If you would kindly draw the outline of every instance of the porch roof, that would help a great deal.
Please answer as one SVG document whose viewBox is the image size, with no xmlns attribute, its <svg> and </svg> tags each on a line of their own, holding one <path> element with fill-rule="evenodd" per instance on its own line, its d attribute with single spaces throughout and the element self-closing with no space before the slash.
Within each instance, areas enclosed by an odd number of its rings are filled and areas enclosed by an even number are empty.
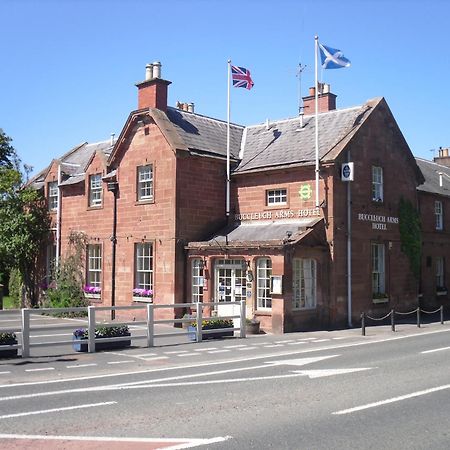
<svg viewBox="0 0 450 450">
<path fill-rule="evenodd" d="M 312 232 L 318 223 L 324 220 L 320 218 L 295 220 L 247 221 L 237 222 L 231 226 L 224 229 L 217 233 L 208 240 L 197 242 L 191 242 L 187 245 L 186 249 L 231 248 L 280 247 L 296 244 Z"/>
</svg>

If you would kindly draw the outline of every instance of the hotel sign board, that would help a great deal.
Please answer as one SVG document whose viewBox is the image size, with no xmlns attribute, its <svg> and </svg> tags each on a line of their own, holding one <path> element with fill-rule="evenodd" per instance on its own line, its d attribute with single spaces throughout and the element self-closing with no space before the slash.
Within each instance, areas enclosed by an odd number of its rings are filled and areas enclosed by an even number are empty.
<svg viewBox="0 0 450 450">
<path fill-rule="evenodd" d="M 375 214 L 365 213 L 358 213 L 358 220 L 363 221 L 372 222 L 372 230 L 387 230 L 387 224 L 398 224 L 399 222 L 398 217 L 387 216 Z"/>
<path fill-rule="evenodd" d="M 267 220 L 286 219 L 302 218 L 317 217 L 321 217 L 321 210 L 318 208 L 308 208 L 310 209 L 288 210 L 265 211 L 259 212 L 254 212 L 235 214 L 235 220 L 238 221 Z"/>
</svg>

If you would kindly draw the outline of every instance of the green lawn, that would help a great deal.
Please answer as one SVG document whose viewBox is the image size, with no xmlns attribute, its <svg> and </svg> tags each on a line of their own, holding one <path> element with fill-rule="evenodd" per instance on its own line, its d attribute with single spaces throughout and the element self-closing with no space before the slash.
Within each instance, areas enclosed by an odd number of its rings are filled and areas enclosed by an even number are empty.
<svg viewBox="0 0 450 450">
<path fill-rule="evenodd" d="M 5 296 L 4 298 L 3 296 L 3 309 L 10 309 L 15 308 L 12 297 Z"/>
</svg>

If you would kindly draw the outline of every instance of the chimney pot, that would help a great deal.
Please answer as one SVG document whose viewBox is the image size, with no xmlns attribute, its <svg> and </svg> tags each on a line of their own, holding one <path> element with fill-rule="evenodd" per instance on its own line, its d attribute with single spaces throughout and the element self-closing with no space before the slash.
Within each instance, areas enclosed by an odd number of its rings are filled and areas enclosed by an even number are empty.
<svg viewBox="0 0 450 450">
<path fill-rule="evenodd" d="M 311 96 L 315 96 L 315 89 L 314 87 L 310 87 L 309 90 L 309 95 Z"/>
<path fill-rule="evenodd" d="M 147 64 L 146 67 L 146 71 L 145 80 L 147 81 L 152 79 L 153 77 L 153 64 Z"/>
<path fill-rule="evenodd" d="M 153 63 L 153 78 L 161 78 L 161 63 L 158 61 L 157 61 Z"/>
<path fill-rule="evenodd" d="M 193 113 L 194 113 L 194 103 L 192 102 L 188 104 L 188 112 Z"/>
</svg>

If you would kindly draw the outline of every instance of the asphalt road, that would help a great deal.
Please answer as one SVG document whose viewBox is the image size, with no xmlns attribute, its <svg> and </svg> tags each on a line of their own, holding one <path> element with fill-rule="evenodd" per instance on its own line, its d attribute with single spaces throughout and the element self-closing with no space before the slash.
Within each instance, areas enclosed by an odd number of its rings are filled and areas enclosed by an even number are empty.
<svg viewBox="0 0 450 450">
<path fill-rule="evenodd" d="M 185 448 L 198 446 L 214 449 L 392 449 L 448 449 L 450 445 L 450 325 L 428 324 L 419 329 L 413 326 L 400 326 L 394 334 L 386 327 L 370 328 L 364 338 L 358 330 L 290 334 L 282 336 L 251 336 L 246 339 L 232 339 L 173 345 L 91 354 L 62 354 L 58 356 L 0 360 L 0 448 L 131 448 Z"/>
</svg>

